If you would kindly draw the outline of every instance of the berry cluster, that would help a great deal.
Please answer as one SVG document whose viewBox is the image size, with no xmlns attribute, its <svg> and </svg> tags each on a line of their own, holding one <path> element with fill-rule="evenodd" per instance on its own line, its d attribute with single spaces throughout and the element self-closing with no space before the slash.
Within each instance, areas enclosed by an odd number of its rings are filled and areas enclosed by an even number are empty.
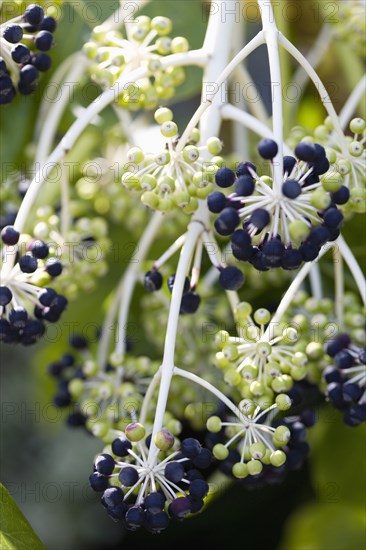
<svg viewBox="0 0 366 550">
<path fill-rule="evenodd" d="M 57 322 L 67 305 L 67 299 L 51 288 L 45 288 L 51 281 L 62 273 L 63 266 L 59 259 L 51 255 L 48 245 L 44 242 L 19 233 L 13 226 L 5 226 L 1 232 L 1 240 L 5 246 L 2 251 L 2 265 L 5 272 L 2 278 L 0 289 L 0 321 L 1 325 L 0 340 L 6 343 L 19 343 L 23 345 L 29 345 L 34 343 L 43 335 L 45 328 L 43 321 Z M 18 246 L 17 263 L 7 270 L 7 262 L 12 261 L 7 255 L 7 250 Z"/>
<path fill-rule="evenodd" d="M 91 487 L 98 492 L 103 492 L 101 500 L 109 515 L 117 521 L 122 519 L 127 529 L 134 530 L 143 527 L 154 533 L 160 532 L 168 526 L 169 519 L 182 520 L 190 514 L 197 513 L 202 509 L 209 487 L 199 471 L 210 466 L 213 454 L 207 449 L 202 447 L 197 439 L 189 438 L 185 439 L 179 444 L 168 430 L 163 429 L 155 434 L 154 441 L 162 456 L 151 466 L 149 458 L 150 437 L 145 438 L 145 429 L 142 424 L 135 422 L 128 425 L 123 433 L 112 442 L 111 450 L 113 455 L 105 453 L 97 457 L 94 467 L 94 472 L 89 478 Z"/>
<path fill-rule="evenodd" d="M 333 406 L 344 413 L 344 420 L 346 424 L 353 427 L 358 425 L 366 420 L 366 347 L 361 348 L 353 343 L 347 332 L 338 335 L 335 339 L 328 341 L 325 347 L 325 351 L 333 360 L 333 364 L 325 369 L 323 373 L 324 378 L 327 384 L 326 395 Z"/>
<path fill-rule="evenodd" d="M 113 353 L 109 357 L 106 365 L 100 366 L 96 360 L 92 344 L 83 336 L 76 334 L 70 338 L 71 350 L 60 358 L 49 365 L 48 371 L 58 382 L 57 391 L 53 401 L 58 407 L 67 408 L 69 413 L 67 419 L 68 424 L 75 427 L 83 426 L 96 437 L 107 443 L 114 439 L 116 429 L 123 429 L 130 420 L 130 415 L 140 408 L 143 394 L 151 377 L 157 369 L 157 365 L 146 357 L 129 357 L 122 360 Z"/>
<path fill-rule="evenodd" d="M 142 192 L 141 200 L 145 205 L 157 210 L 168 211 L 178 206 L 190 215 L 198 208 L 198 199 L 205 199 L 213 189 L 214 175 L 223 161 L 222 157 L 213 156 L 221 152 L 222 145 L 219 139 L 214 137 L 208 139 L 206 146 L 197 146 L 200 136 L 196 129 L 192 132 L 189 143 L 180 151 L 179 146 L 178 127 L 173 121 L 173 112 L 167 108 L 159 108 L 155 114 L 155 121 L 161 125 L 160 130 L 164 138 L 168 139 L 164 151 L 154 155 L 146 154 L 138 147 L 131 148 L 127 155 L 126 171 L 122 177 L 122 183 L 129 189 Z M 208 157 L 202 154 L 209 153 Z"/>
<path fill-rule="evenodd" d="M 166 68 L 161 63 L 162 56 L 172 53 L 179 53 L 188 51 L 189 47 L 187 40 L 183 37 L 176 37 L 172 39 L 168 36 L 172 29 L 172 21 L 164 16 L 151 18 L 139 15 L 138 20 L 128 27 L 126 39 L 119 31 L 111 30 L 106 26 L 101 25 L 93 29 L 92 41 L 85 43 L 84 50 L 87 56 L 92 62 L 90 69 L 90 73 L 93 79 L 101 85 L 110 87 L 124 74 L 142 66 L 148 70 L 148 76 L 129 85 L 119 96 L 118 103 L 121 107 L 131 110 L 156 108 L 161 101 L 165 101 L 174 96 L 176 87 L 182 84 L 185 79 L 185 73 L 183 68 L 177 66 Z"/>
<path fill-rule="evenodd" d="M 322 180 L 323 187 L 328 191 L 336 194 L 338 206 L 347 217 L 354 213 L 366 213 L 366 192 L 365 188 L 366 178 L 365 149 L 364 145 L 366 136 L 366 123 L 362 118 L 358 117 L 351 120 L 349 124 L 349 134 L 345 138 L 345 145 L 341 143 L 338 135 L 335 131 L 332 120 L 328 116 L 322 125 L 314 129 L 314 137 L 307 135 L 305 130 L 300 127 L 293 129 L 289 139 L 290 145 L 294 145 L 300 138 L 310 142 L 315 140 L 325 147 L 327 156 L 331 165 L 331 174 L 325 176 Z"/>
<path fill-rule="evenodd" d="M 215 222 L 215 229 L 221 235 L 226 236 L 231 235 L 231 246 L 233 254 L 238 260 L 248 261 L 257 269 L 261 271 L 281 267 L 288 270 L 296 269 L 304 262 L 312 261 L 318 257 L 320 249 L 326 242 L 334 240 L 339 236 L 339 230 L 343 222 L 343 216 L 336 206 L 348 200 L 343 197 L 344 186 L 336 192 L 329 193 L 324 182 L 328 183 L 334 179 L 339 179 L 338 174 L 329 173 L 329 162 L 321 145 L 302 141 L 295 148 L 296 157 L 284 156 L 283 179 L 280 190 L 276 188 L 272 179 L 266 176 L 259 177 L 254 164 L 247 162 L 239 164 L 235 172 L 227 167 L 220 168 L 215 175 L 216 184 L 224 189 L 235 185 L 235 191 L 227 197 L 221 192 L 214 192 L 208 196 L 208 206 L 211 212 L 220 214 Z M 274 140 L 266 139 L 259 143 L 258 150 L 263 159 L 271 160 L 277 155 L 278 147 Z M 243 229 L 236 229 L 241 221 Z"/>
<path fill-rule="evenodd" d="M 190 279 L 186 276 L 180 308 L 180 315 L 189 314 L 194 314 L 198 310 L 201 300 L 200 296 L 195 291 L 195 286 L 192 286 Z M 149 292 L 154 292 L 160 290 L 163 283 L 163 278 L 161 274 L 156 268 L 145 273 L 144 282 L 145 289 Z M 172 293 L 175 279 L 175 274 L 171 274 L 168 279 L 167 284 L 170 293 Z"/>
<path fill-rule="evenodd" d="M 347 2 L 341 1 L 337 1 L 337 17 L 329 18 L 335 31 L 335 36 L 341 41 L 346 41 L 350 47 L 362 58 L 365 58 L 365 43 L 364 39 L 366 31 L 365 12 L 364 2 L 361 0 L 348 0 Z"/>
<path fill-rule="evenodd" d="M 303 347 L 299 332 L 294 328 L 288 325 L 284 328 L 278 324 L 272 327 L 270 311 L 263 308 L 258 309 L 252 314 L 252 309 L 249 303 L 243 302 L 237 306 L 236 314 L 239 337 L 231 337 L 227 331 L 219 331 L 215 338 L 219 350 L 216 354 L 216 366 L 223 370 L 225 381 L 231 386 L 237 387 L 243 398 L 253 400 L 260 408 L 263 404 L 274 403 L 276 394 L 285 393 L 291 390 L 294 382 L 304 379 L 307 373 L 307 355 L 302 351 Z"/>
<path fill-rule="evenodd" d="M 16 95 L 16 89 L 23 95 L 28 95 L 34 92 L 38 84 L 40 73 L 48 71 L 51 66 L 51 58 L 47 53 L 52 47 L 54 43 L 53 33 L 56 29 L 56 22 L 53 17 L 45 15 L 43 8 L 35 3 L 27 6 L 23 15 L 15 18 L 1 25 L 0 30 L 1 55 L 0 60 L 0 104 L 10 103 Z"/>
</svg>

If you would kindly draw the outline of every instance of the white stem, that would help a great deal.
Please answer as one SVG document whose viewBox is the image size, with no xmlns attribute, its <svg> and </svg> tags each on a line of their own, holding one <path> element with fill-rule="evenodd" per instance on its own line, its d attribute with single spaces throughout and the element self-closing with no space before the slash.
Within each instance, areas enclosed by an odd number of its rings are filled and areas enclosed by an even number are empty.
<svg viewBox="0 0 366 550">
<path fill-rule="evenodd" d="M 219 390 L 214 386 L 207 381 L 196 375 L 190 372 L 184 370 L 174 366 L 173 374 L 177 375 L 192 381 L 197 384 L 201 386 L 220 399 L 228 408 L 230 410 L 240 419 L 243 417 L 238 407 Z"/>
<path fill-rule="evenodd" d="M 313 263 L 309 275 L 311 290 L 312 296 L 319 300 L 323 297 L 323 295 L 321 277 L 319 265 L 318 263 Z"/>
<path fill-rule="evenodd" d="M 183 245 L 186 237 L 186 233 L 182 235 L 162 254 L 159 259 L 155 261 L 153 265 L 155 269 L 160 269 L 161 266 L 165 264 L 167 260 L 177 252 Z"/>
<path fill-rule="evenodd" d="M 64 162 L 60 163 L 61 176 L 60 174 L 61 184 L 61 224 L 60 226 L 61 230 L 61 234 L 64 240 L 66 240 L 69 227 L 70 220 L 70 216 L 69 199 L 70 199 L 69 192 L 69 179 Z"/>
<path fill-rule="evenodd" d="M 340 124 L 343 130 L 344 130 L 351 119 L 357 108 L 362 98 L 366 91 L 366 74 L 360 80 L 357 85 L 349 96 L 341 111 L 339 115 Z"/>
<path fill-rule="evenodd" d="M 364 275 L 358 263 L 351 250 L 342 236 L 339 236 L 336 243 L 339 247 L 339 251 L 343 257 L 348 266 L 357 285 L 363 302 L 366 306 L 366 283 Z"/>
<path fill-rule="evenodd" d="M 333 249 L 334 272 L 335 282 L 335 309 L 337 322 L 339 327 L 343 327 L 343 312 L 344 290 L 344 272 L 343 259 L 341 254 L 337 246 L 334 246 Z"/>
<path fill-rule="evenodd" d="M 146 422 L 149 404 L 160 381 L 161 375 L 161 368 L 156 372 L 151 381 L 144 396 L 143 402 L 141 408 L 139 419 L 140 423 L 143 424 Z"/>
<path fill-rule="evenodd" d="M 278 153 L 273 160 L 274 179 L 273 188 L 280 193 L 283 177 L 283 109 L 282 100 L 282 81 L 280 65 L 279 48 L 278 40 L 279 38 L 279 32 L 276 25 L 272 8 L 271 3 L 266 0 L 258 0 L 258 4 L 260 9 L 264 36 L 267 47 L 269 62 L 271 82 L 272 115 L 274 139 L 278 146 Z"/>
<path fill-rule="evenodd" d="M 271 129 L 265 124 L 248 113 L 239 109 L 232 105 L 228 104 L 224 104 L 221 108 L 221 114 L 223 119 L 228 120 L 234 120 L 251 130 L 261 137 L 266 138 L 274 139 L 274 135 Z M 283 146 L 284 152 L 288 155 L 293 155 L 293 153 L 289 147 L 284 142 Z"/>
<path fill-rule="evenodd" d="M 338 116 L 335 110 L 328 93 L 323 83 L 311 65 L 296 47 L 279 32 L 279 41 L 283 46 L 298 62 L 308 74 L 317 89 L 320 98 L 324 107 L 330 116 L 336 132 L 339 138 L 342 151 L 348 158 L 348 150 L 346 141 L 340 123 Z"/>
</svg>

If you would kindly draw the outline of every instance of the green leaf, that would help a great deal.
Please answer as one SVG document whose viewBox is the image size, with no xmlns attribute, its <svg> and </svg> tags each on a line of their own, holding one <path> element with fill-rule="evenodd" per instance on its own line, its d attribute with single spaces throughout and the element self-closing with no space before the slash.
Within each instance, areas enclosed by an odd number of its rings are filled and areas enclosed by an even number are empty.
<svg viewBox="0 0 366 550">
<path fill-rule="evenodd" d="M 1 510 L 0 517 L 0 546 L 1 550 L 45 550 L 45 547 L 34 532 L 31 526 L 18 507 L 14 500 L 4 486 L 0 484 L 0 505 Z"/>
</svg>

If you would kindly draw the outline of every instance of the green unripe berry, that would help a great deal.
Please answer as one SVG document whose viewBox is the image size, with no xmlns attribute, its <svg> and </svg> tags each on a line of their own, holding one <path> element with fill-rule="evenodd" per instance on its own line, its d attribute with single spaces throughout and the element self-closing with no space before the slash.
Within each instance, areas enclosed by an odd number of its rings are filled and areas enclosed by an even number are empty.
<svg viewBox="0 0 366 550">
<path fill-rule="evenodd" d="M 249 473 L 247 465 L 245 463 L 237 462 L 239 463 L 234 464 L 232 468 L 232 472 L 233 476 L 239 479 L 243 479 L 247 477 Z"/>
<path fill-rule="evenodd" d="M 194 128 L 191 132 L 189 140 L 194 142 L 197 143 L 200 141 L 200 131 L 196 128 Z"/>
<path fill-rule="evenodd" d="M 271 315 L 269 311 L 267 309 L 263 308 L 258 308 L 254 313 L 254 319 L 257 324 L 262 325 L 266 324 L 270 321 Z"/>
<path fill-rule="evenodd" d="M 238 321 L 239 320 L 247 320 L 250 315 L 251 315 L 252 311 L 252 306 L 247 302 L 241 302 L 236 306 L 235 311 L 235 315 Z"/>
<path fill-rule="evenodd" d="M 286 455 L 283 451 L 279 450 L 275 450 L 270 456 L 270 461 L 273 466 L 278 467 L 282 466 L 285 463 L 286 459 Z"/>
<path fill-rule="evenodd" d="M 286 374 L 284 374 L 274 379 L 271 383 L 271 388 L 277 393 L 283 393 L 290 390 L 291 389 L 293 385 L 293 381 L 291 377 Z"/>
<path fill-rule="evenodd" d="M 339 190 L 342 184 L 342 179 L 341 175 L 337 172 L 328 172 L 328 173 L 321 177 L 321 183 L 324 190 L 330 192 L 335 192 Z"/>
<path fill-rule="evenodd" d="M 122 184 L 128 189 L 132 190 L 136 190 L 140 188 L 140 179 L 132 172 L 126 172 L 122 177 Z"/>
<path fill-rule="evenodd" d="M 176 124 L 172 121 L 167 121 L 162 123 L 160 130 L 163 136 L 168 138 L 170 137 L 174 137 L 178 132 L 178 128 Z"/>
<path fill-rule="evenodd" d="M 312 206 L 319 210 L 324 210 L 329 206 L 331 202 L 331 198 L 330 197 L 322 188 L 318 188 L 311 196 L 311 197 L 310 201 Z"/>
<path fill-rule="evenodd" d="M 213 454 L 217 460 L 225 460 L 229 455 L 229 450 L 222 444 L 216 444 L 213 448 L 212 450 Z"/>
<path fill-rule="evenodd" d="M 159 197 L 152 191 L 147 191 L 141 196 L 141 200 L 143 204 L 151 208 L 156 209 L 159 204 Z"/>
<path fill-rule="evenodd" d="M 284 411 L 288 410 L 291 406 L 292 402 L 291 398 L 288 395 L 284 394 L 280 394 L 276 396 L 275 402 L 279 410 Z"/>
<path fill-rule="evenodd" d="M 208 431 L 210 431 L 212 433 L 217 433 L 221 430 L 222 426 L 222 422 L 219 416 L 213 416 L 208 419 L 206 424 Z"/>
<path fill-rule="evenodd" d="M 236 368 L 228 368 L 225 372 L 224 378 L 227 383 L 231 386 L 238 386 L 241 382 L 241 375 L 234 369 Z"/>
<path fill-rule="evenodd" d="M 84 390 L 84 382 L 80 379 L 74 378 L 76 379 L 71 380 L 69 384 L 68 385 L 68 389 L 72 396 L 77 399 L 81 396 Z"/>
<path fill-rule="evenodd" d="M 303 366 L 302 367 L 298 366 L 295 366 L 291 368 L 291 376 L 295 381 L 299 381 L 305 378 L 305 377 L 307 373 L 307 367 Z"/>
<path fill-rule="evenodd" d="M 190 197 L 188 193 L 186 192 L 175 192 L 172 198 L 175 204 L 180 207 L 186 207 L 189 203 L 190 201 Z"/>
<path fill-rule="evenodd" d="M 337 168 L 338 172 L 342 175 L 346 175 L 350 173 L 352 168 L 351 165 L 350 161 L 346 159 L 340 159 L 338 163 L 337 164 Z"/>
<path fill-rule="evenodd" d="M 216 137 L 212 137 L 207 140 L 207 148 L 209 153 L 213 155 L 217 155 L 221 152 L 222 148 L 222 143 L 220 139 Z"/>
<path fill-rule="evenodd" d="M 327 147 L 325 147 L 326 153 L 326 157 L 327 157 L 329 162 L 331 165 L 335 163 L 336 163 L 337 158 L 337 154 L 335 150 L 331 148 Z"/>
<path fill-rule="evenodd" d="M 310 228 L 304 221 L 300 220 L 296 220 L 292 221 L 288 224 L 290 236 L 293 242 L 301 242 L 305 240 L 308 236 L 310 231 Z"/>
<path fill-rule="evenodd" d="M 183 157 L 186 162 L 191 163 L 196 162 L 199 157 L 199 152 L 198 148 L 193 145 L 187 145 L 183 150 Z"/>
<path fill-rule="evenodd" d="M 261 396 L 264 392 L 264 387 L 263 383 L 258 381 L 255 381 L 250 384 L 250 390 L 254 396 Z"/>
<path fill-rule="evenodd" d="M 172 433 L 165 429 L 162 429 L 154 435 L 154 442 L 158 449 L 162 451 L 167 451 L 173 447 L 175 440 L 175 439 Z"/>
<path fill-rule="evenodd" d="M 149 191 L 154 190 L 157 184 L 157 181 L 155 177 L 149 174 L 145 174 L 141 177 L 140 181 L 141 189 L 145 191 Z"/>
<path fill-rule="evenodd" d="M 249 416 L 253 414 L 256 408 L 256 404 L 250 399 L 243 399 L 238 405 L 241 412 L 247 416 Z"/>
<path fill-rule="evenodd" d="M 159 16 L 155 17 L 151 20 L 151 29 L 155 31 L 161 36 L 165 36 L 169 34 L 171 32 L 172 28 L 172 23 L 170 19 L 165 17 Z"/>
<path fill-rule="evenodd" d="M 215 335 L 214 341 L 216 346 L 221 350 L 228 344 L 230 336 L 228 332 L 224 330 L 219 330 Z"/>
<path fill-rule="evenodd" d="M 290 430 L 285 426 L 281 425 L 276 428 L 273 437 L 274 443 L 278 446 L 286 445 L 290 439 Z"/>
<path fill-rule="evenodd" d="M 137 442 L 142 440 L 145 436 L 145 429 L 144 427 L 141 423 L 135 422 L 127 425 L 125 429 L 125 434 L 128 439 L 132 442 Z"/>
<path fill-rule="evenodd" d="M 222 350 L 223 353 L 226 358 L 230 361 L 234 361 L 238 357 L 238 353 L 237 346 L 233 344 L 228 344 L 230 345 L 226 345 Z"/>
<path fill-rule="evenodd" d="M 171 44 L 171 49 L 172 53 L 183 53 L 188 51 L 189 49 L 189 45 L 188 40 L 184 37 L 179 36 L 172 39 Z"/>
<path fill-rule="evenodd" d="M 366 211 L 366 188 L 356 187 L 350 190 L 350 204 L 355 212 L 360 213 L 365 213 Z"/>
<path fill-rule="evenodd" d="M 357 117 L 357 118 L 352 119 L 349 125 L 350 130 L 355 134 L 361 134 L 366 128 L 366 121 L 361 118 Z"/>
<path fill-rule="evenodd" d="M 251 475 L 257 475 L 261 473 L 263 469 L 263 467 L 262 463 L 258 460 L 251 460 L 247 463 L 248 473 Z"/>
<path fill-rule="evenodd" d="M 260 355 L 259 356 L 264 358 L 269 356 L 271 354 L 272 350 L 272 346 L 267 342 L 259 342 L 256 346 L 256 354 Z"/>
<path fill-rule="evenodd" d="M 91 421 L 93 420 L 88 419 L 86 423 L 86 426 L 89 431 L 96 437 L 100 439 L 104 439 L 107 435 L 109 431 L 109 427 L 108 423 L 100 420 L 96 421 Z"/>
<path fill-rule="evenodd" d="M 84 374 L 87 376 L 93 376 L 99 371 L 97 363 L 91 360 L 87 360 L 83 365 L 82 369 Z"/>
<path fill-rule="evenodd" d="M 165 198 L 159 198 L 159 203 L 158 201 L 157 209 L 163 212 L 166 212 L 172 209 L 173 205 L 173 201 L 169 198 L 167 197 L 163 197 Z"/>
<path fill-rule="evenodd" d="M 167 175 L 166 175 L 159 178 L 157 183 L 160 190 L 164 193 L 170 193 L 174 190 L 175 186 L 175 180 L 171 177 Z"/>
<path fill-rule="evenodd" d="M 162 108 L 157 109 L 155 113 L 154 114 L 154 118 L 157 123 L 161 125 L 165 122 L 169 122 L 173 120 L 173 113 L 170 109 L 165 107 L 160 107 Z"/>
<path fill-rule="evenodd" d="M 140 147 L 133 147 L 128 151 L 127 156 L 128 161 L 132 163 L 140 164 L 144 159 L 144 153 Z"/>
<path fill-rule="evenodd" d="M 165 36 L 163 37 L 159 37 L 156 41 L 155 46 L 156 44 L 156 52 L 161 55 L 166 55 L 172 52 L 172 41 L 169 37 Z"/>
<path fill-rule="evenodd" d="M 348 149 L 351 155 L 355 157 L 359 157 L 363 155 L 364 149 L 363 145 L 358 141 L 354 141 L 349 144 Z"/>
<path fill-rule="evenodd" d="M 220 168 L 224 167 L 225 165 L 225 160 L 220 156 L 216 156 L 211 159 L 211 162 L 215 164 Z"/>
<path fill-rule="evenodd" d="M 280 365 L 278 362 L 274 361 L 269 361 L 265 366 L 265 374 L 271 378 L 273 378 L 277 377 L 281 375 L 281 370 Z"/>
<path fill-rule="evenodd" d="M 301 352 L 297 352 L 293 355 L 292 360 L 292 362 L 295 366 L 302 367 L 306 365 L 308 361 L 307 355 Z"/>
<path fill-rule="evenodd" d="M 251 457 L 254 459 L 261 460 L 264 455 L 266 451 L 266 449 L 265 445 L 261 442 L 257 442 L 250 445 L 249 450 Z"/>
<path fill-rule="evenodd" d="M 154 162 L 160 166 L 168 165 L 171 159 L 170 153 L 168 151 L 164 151 L 154 156 Z"/>
<path fill-rule="evenodd" d="M 324 350 L 322 345 L 318 342 L 310 342 L 306 347 L 306 351 L 305 349 L 306 354 L 309 358 L 314 360 L 319 359 L 324 355 Z"/>
<path fill-rule="evenodd" d="M 258 369 L 256 366 L 252 365 L 245 365 L 241 371 L 241 373 L 242 377 L 246 380 L 254 380 L 258 375 Z"/>
</svg>

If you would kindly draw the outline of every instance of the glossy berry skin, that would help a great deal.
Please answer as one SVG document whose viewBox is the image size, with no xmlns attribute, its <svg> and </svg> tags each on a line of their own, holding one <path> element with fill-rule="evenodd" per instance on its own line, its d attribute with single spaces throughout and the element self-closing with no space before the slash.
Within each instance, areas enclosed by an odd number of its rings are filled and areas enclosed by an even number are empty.
<svg viewBox="0 0 366 550">
<path fill-rule="evenodd" d="M 277 154 L 278 152 L 278 146 L 276 142 L 274 140 L 266 138 L 259 142 L 258 147 L 258 151 L 262 158 L 269 160 L 273 159 Z"/>
<path fill-rule="evenodd" d="M 192 459 L 198 456 L 201 450 L 201 445 L 197 439 L 191 438 L 187 438 L 181 441 L 181 450 L 182 454 L 188 458 Z"/>
<path fill-rule="evenodd" d="M 216 230 L 220 235 L 225 236 L 230 235 L 235 229 L 238 225 L 240 221 L 239 214 L 232 208 L 228 207 L 221 211 L 219 217 L 215 221 L 214 225 Z"/>
<path fill-rule="evenodd" d="M 43 53 L 38 53 L 32 56 L 32 60 L 31 61 L 34 66 L 37 70 L 41 72 L 45 72 L 49 70 L 52 64 L 52 60 L 50 56 L 45 53 L 41 52 Z"/>
<path fill-rule="evenodd" d="M 209 487 L 206 481 L 200 479 L 196 479 L 190 484 L 189 489 L 190 494 L 193 498 L 200 499 L 204 498 L 208 493 Z"/>
<path fill-rule="evenodd" d="M 41 6 L 40 6 L 36 4 L 31 4 L 25 9 L 24 16 L 24 20 L 31 25 L 37 26 L 41 24 L 44 18 L 44 11 Z"/>
<path fill-rule="evenodd" d="M 323 218 L 324 222 L 325 225 L 330 229 L 338 229 L 342 226 L 344 219 L 344 217 L 341 211 L 336 208 L 329 208 L 324 214 Z"/>
<path fill-rule="evenodd" d="M 11 51 L 11 55 L 13 60 L 17 63 L 21 64 L 25 64 L 29 62 L 31 59 L 31 54 L 29 48 L 22 44 L 17 44 Z"/>
<path fill-rule="evenodd" d="M 176 274 L 173 274 L 169 276 L 167 283 L 170 293 L 172 293 L 174 285 Z M 190 281 L 188 277 L 186 277 L 184 283 L 183 294 L 187 293 L 190 289 Z"/>
<path fill-rule="evenodd" d="M 227 188 L 233 185 L 235 180 L 235 173 L 230 169 L 226 167 L 222 167 L 216 172 L 215 177 L 215 181 L 218 186 L 223 188 Z"/>
<path fill-rule="evenodd" d="M 213 192 L 208 196 L 207 201 L 208 209 L 213 213 L 220 213 L 225 207 L 227 203 L 227 199 L 225 195 L 223 193 L 219 192 Z"/>
<path fill-rule="evenodd" d="M 52 277 L 56 277 L 60 275 L 62 272 L 63 267 L 61 262 L 55 258 L 49 258 L 46 262 L 46 270 L 48 274 Z"/>
<path fill-rule="evenodd" d="M 52 33 L 46 30 L 42 30 L 36 35 L 35 40 L 35 44 L 38 50 L 39 50 L 43 52 L 49 51 L 53 45 L 54 41 L 54 37 L 53 37 Z"/>
<path fill-rule="evenodd" d="M 192 314 L 196 312 L 197 311 L 201 301 L 200 296 L 196 293 L 192 291 L 190 291 L 184 294 L 183 293 L 180 310 L 180 314 Z"/>
<path fill-rule="evenodd" d="M 171 461 L 173 462 L 168 462 L 168 464 L 166 465 L 164 473 L 166 478 L 174 483 L 178 483 L 183 479 L 184 473 L 184 468 L 183 464 L 175 461 Z"/>
<path fill-rule="evenodd" d="M 294 199 L 301 195 L 302 189 L 300 184 L 295 180 L 288 179 L 283 183 L 282 187 L 282 191 L 283 195 L 290 199 Z"/>
<path fill-rule="evenodd" d="M 152 292 L 159 290 L 161 287 L 163 282 L 163 278 L 160 272 L 156 270 L 151 270 L 153 271 L 149 271 L 145 274 L 144 281 L 144 286 L 147 291 Z"/>
<path fill-rule="evenodd" d="M 144 500 L 143 503 L 144 508 L 150 512 L 154 514 L 159 512 L 162 511 L 165 505 L 165 498 L 163 494 L 158 492 L 152 492 L 147 495 Z"/>
<path fill-rule="evenodd" d="M 281 260 L 281 266 L 283 269 L 290 270 L 294 270 L 298 268 L 302 264 L 303 258 L 301 253 L 300 250 L 296 249 L 292 249 L 288 248 L 289 249 L 286 249 L 283 256 Z"/>
<path fill-rule="evenodd" d="M 108 479 L 108 478 L 98 472 L 93 472 L 89 477 L 89 483 L 92 489 L 97 492 L 103 492 L 107 489 L 109 484 Z"/>
<path fill-rule="evenodd" d="M 2 229 L 1 234 L 1 238 L 4 244 L 9 246 L 13 246 L 17 244 L 19 240 L 20 235 L 18 231 L 13 228 L 15 227 L 11 226 L 6 226 Z"/>
<path fill-rule="evenodd" d="M 130 441 L 127 439 L 123 439 L 117 438 L 119 439 L 115 439 L 112 443 L 112 451 L 116 456 L 123 457 L 128 456 L 128 449 L 132 449 L 132 445 Z"/>
<path fill-rule="evenodd" d="M 331 197 L 333 202 L 336 204 L 341 205 L 345 204 L 349 201 L 350 197 L 350 193 L 349 189 L 345 186 L 342 185 L 338 191 L 331 193 Z"/>
<path fill-rule="evenodd" d="M 184 519 L 191 511 L 192 507 L 190 500 L 186 497 L 178 497 L 171 502 L 168 510 L 170 515 L 174 518 L 180 520 Z"/>
<path fill-rule="evenodd" d="M 219 280 L 219 282 L 224 289 L 228 290 L 235 291 L 242 287 L 244 283 L 244 276 L 242 272 L 237 267 L 233 266 L 228 266 L 228 267 L 221 269 Z"/>
<path fill-rule="evenodd" d="M 53 17 L 49 16 L 45 16 L 42 22 L 39 27 L 40 30 L 45 30 L 51 32 L 49 33 L 54 33 L 57 27 L 57 23 L 55 19 Z"/>
<path fill-rule="evenodd" d="M 31 84 L 36 83 L 39 77 L 39 73 L 37 69 L 32 65 L 28 64 L 23 67 L 22 68 L 20 72 L 20 82 L 25 85 L 27 84 Z"/>
<path fill-rule="evenodd" d="M 131 487 L 137 482 L 139 477 L 136 469 L 132 467 L 124 467 L 120 472 L 118 478 L 122 485 L 126 487 Z"/>
<path fill-rule="evenodd" d="M 256 172 L 256 166 L 252 163 L 248 161 L 244 162 L 239 163 L 236 169 L 236 176 L 239 177 L 245 175 L 251 175 L 250 170 Z"/>
<path fill-rule="evenodd" d="M 297 162 L 296 158 L 295 158 L 291 156 L 284 156 L 283 161 L 283 171 L 289 175 L 292 171 Z"/>
<path fill-rule="evenodd" d="M 254 210 L 250 218 L 250 224 L 254 226 L 260 231 L 264 229 L 268 224 L 270 220 L 270 215 L 267 210 L 266 210 L 262 208 L 257 208 L 259 209 Z"/>
<path fill-rule="evenodd" d="M 296 147 L 295 150 L 295 154 L 297 158 L 306 162 L 310 162 L 314 160 L 316 156 L 316 150 L 313 144 L 304 142 L 300 142 Z"/>
<path fill-rule="evenodd" d="M 23 31 L 21 26 L 12 24 L 14 25 L 9 25 L 5 30 L 3 34 L 3 38 L 8 42 L 14 44 L 19 43 L 23 36 Z"/>
<path fill-rule="evenodd" d="M 265 263 L 270 267 L 279 267 L 281 264 L 281 260 L 285 252 L 285 247 L 281 240 L 276 238 L 273 238 L 265 242 L 261 249 L 262 253 L 265 257 Z"/>
<path fill-rule="evenodd" d="M 127 529 L 131 530 L 135 530 L 143 526 L 145 518 L 145 514 L 143 509 L 139 506 L 131 506 L 127 511 L 125 517 L 125 522 Z"/>
<path fill-rule="evenodd" d="M 36 271 L 38 264 L 37 259 L 32 256 L 28 254 L 23 256 L 19 259 L 19 264 L 20 270 L 24 273 L 33 273 Z"/>
<path fill-rule="evenodd" d="M 239 176 L 235 182 L 235 191 L 238 196 L 247 196 L 251 195 L 254 191 L 255 187 L 255 181 L 253 177 L 249 175 L 241 175 L 243 176 Z"/>
<path fill-rule="evenodd" d="M 102 501 L 107 507 L 111 507 L 112 508 L 118 505 L 123 503 L 124 494 L 121 488 L 117 487 L 110 487 L 105 490 L 102 497 Z"/>
<path fill-rule="evenodd" d="M 112 456 L 111 456 L 107 454 L 103 454 L 99 456 L 98 456 L 95 462 L 95 466 L 97 471 L 101 474 L 106 475 L 111 475 L 113 471 L 115 466 L 115 462 Z"/>
<path fill-rule="evenodd" d="M 40 259 L 44 259 L 48 256 L 49 252 L 49 248 L 47 244 L 45 242 L 38 240 L 36 240 L 31 244 L 30 249 L 31 252 L 34 257 Z"/>
</svg>

